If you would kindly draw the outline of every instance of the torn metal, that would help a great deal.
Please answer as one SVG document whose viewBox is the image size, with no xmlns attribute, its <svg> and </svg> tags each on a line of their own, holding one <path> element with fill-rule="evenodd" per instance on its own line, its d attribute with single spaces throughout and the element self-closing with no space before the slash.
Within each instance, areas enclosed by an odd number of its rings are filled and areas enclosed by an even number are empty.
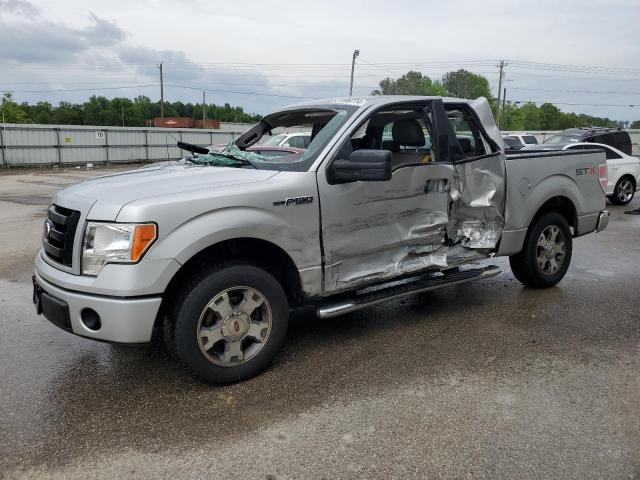
<svg viewBox="0 0 640 480">
<path fill-rule="evenodd" d="M 450 189 L 451 206 L 449 214 L 450 220 L 446 233 L 453 243 L 460 243 L 463 247 L 475 249 L 495 249 L 501 236 L 504 226 L 505 192 L 505 165 L 496 155 L 475 161 L 455 165 L 453 179 Z"/>
</svg>

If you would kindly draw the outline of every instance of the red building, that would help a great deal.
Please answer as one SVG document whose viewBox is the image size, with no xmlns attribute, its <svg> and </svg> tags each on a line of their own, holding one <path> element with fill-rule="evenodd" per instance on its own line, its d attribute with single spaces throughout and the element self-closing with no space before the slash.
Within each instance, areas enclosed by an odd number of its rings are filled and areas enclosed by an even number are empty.
<svg viewBox="0 0 640 480">
<path fill-rule="evenodd" d="M 170 128 L 195 128 L 220 129 L 220 122 L 215 119 L 206 119 L 203 126 L 203 119 L 196 119 L 189 117 L 163 117 L 165 118 L 156 117 L 147 121 L 148 126 Z"/>
</svg>

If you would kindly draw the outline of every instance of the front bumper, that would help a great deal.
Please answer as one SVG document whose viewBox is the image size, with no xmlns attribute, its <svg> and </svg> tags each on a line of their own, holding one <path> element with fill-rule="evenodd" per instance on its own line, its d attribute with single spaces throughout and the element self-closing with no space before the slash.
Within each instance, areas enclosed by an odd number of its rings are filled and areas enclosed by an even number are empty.
<svg viewBox="0 0 640 480">
<path fill-rule="evenodd" d="M 598 218 L 596 226 L 596 232 L 600 232 L 606 228 L 609 222 L 610 215 L 610 211 L 606 210 L 600 212 Z"/>
<path fill-rule="evenodd" d="M 34 301 L 38 313 L 43 313 L 46 318 L 56 325 L 77 335 L 103 341 L 122 343 L 148 343 L 151 339 L 154 324 L 162 299 L 161 297 L 136 297 L 132 298 L 112 297 L 82 293 L 61 288 L 43 279 L 36 270 L 33 278 L 34 284 Z M 98 315 L 98 323 L 95 316 L 91 311 Z"/>
</svg>

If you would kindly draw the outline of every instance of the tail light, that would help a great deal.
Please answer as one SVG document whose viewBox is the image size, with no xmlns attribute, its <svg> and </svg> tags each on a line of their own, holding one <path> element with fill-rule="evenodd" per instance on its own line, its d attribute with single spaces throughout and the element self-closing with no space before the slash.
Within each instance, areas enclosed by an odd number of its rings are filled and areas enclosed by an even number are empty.
<svg viewBox="0 0 640 480">
<path fill-rule="evenodd" d="M 608 172 L 607 165 L 606 163 L 604 164 L 599 164 L 599 182 L 602 189 L 605 194 L 606 194 L 607 187 L 608 183 Z"/>
</svg>

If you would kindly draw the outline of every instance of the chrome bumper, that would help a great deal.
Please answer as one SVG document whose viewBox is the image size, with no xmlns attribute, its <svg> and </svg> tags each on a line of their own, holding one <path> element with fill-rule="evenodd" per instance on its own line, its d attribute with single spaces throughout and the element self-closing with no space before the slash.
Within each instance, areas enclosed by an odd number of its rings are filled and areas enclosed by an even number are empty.
<svg viewBox="0 0 640 480">
<path fill-rule="evenodd" d="M 600 232 L 606 228 L 609 222 L 610 215 L 610 211 L 606 210 L 605 211 L 601 211 L 598 217 L 598 219 L 596 227 L 596 232 Z"/>
</svg>

